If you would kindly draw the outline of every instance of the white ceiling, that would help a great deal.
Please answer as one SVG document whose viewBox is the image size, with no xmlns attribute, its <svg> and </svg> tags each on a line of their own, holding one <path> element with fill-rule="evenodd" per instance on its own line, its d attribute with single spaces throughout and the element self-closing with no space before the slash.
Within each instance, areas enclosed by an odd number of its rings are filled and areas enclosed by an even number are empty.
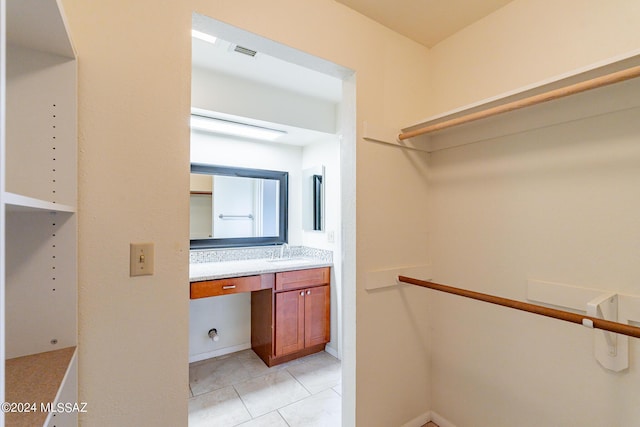
<svg viewBox="0 0 640 427">
<path fill-rule="evenodd" d="M 192 37 L 192 62 L 193 66 L 207 69 L 216 72 L 259 83 L 334 103 L 340 103 L 342 96 L 342 80 L 278 58 L 259 52 L 253 57 L 248 56 L 234 51 L 236 44 L 217 38 L 214 44 Z M 322 132 L 285 125 L 272 123 L 246 117 L 241 117 L 218 112 L 200 110 L 194 111 L 198 114 L 263 127 L 279 129 L 287 132 L 272 143 L 303 146 L 338 137 Z M 254 47 L 248 45 L 243 47 L 250 48 Z"/>
<path fill-rule="evenodd" d="M 253 35 L 246 35 L 240 30 L 227 28 L 224 24 L 217 22 L 213 25 L 203 18 L 194 22 L 194 28 L 218 36 L 223 35 L 234 36 L 228 40 L 240 40 L 243 46 L 258 52 L 254 59 L 233 51 L 235 45 L 219 37 L 214 45 L 194 38 L 192 48 L 192 57 L 193 65 L 306 95 L 337 103 L 341 102 L 342 92 L 342 79 L 263 53 L 266 41 Z M 431 47 L 463 28 L 477 21 L 510 2 L 512 0 L 335 0 L 341 3 L 393 30 L 426 46 Z"/>
<path fill-rule="evenodd" d="M 254 58 L 234 51 L 235 44 L 218 38 L 214 44 L 193 38 L 192 49 L 192 62 L 194 66 L 208 69 L 218 72 L 284 89 L 290 91 L 336 103 L 340 102 L 342 94 L 342 81 L 335 77 L 271 56 L 259 51 Z M 253 46 L 243 46 L 253 50 L 258 50 Z"/>
<path fill-rule="evenodd" d="M 510 2 L 512 0 L 335 0 L 338 2 L 407 37 L 426 46 L 431 47 L 467 26 L 481 19 Z"/>
<path fill-rule="evenodd" d="M 200 17 L 194 23 L 194 28 L 212 35 L 226 35 L 231 40 L 241 40 L 242 46 L 257 51 L 256 57 L 250 57 L 234 51 L 235 44 L 218 38 L 214 45 L 193 37 L 192 50 L 192 60 L 193 66 L 207 69 L 335 103 L 341 102 L 342 94 L 342 80 L 335 75 L 344 74 L 344 69 L 337 73 L 329 65 L 327 73 L 320 72 L 268 54 L 263 50 L 274 49 L 273 43 L 218 22 Z M 447 37 L 507 4 L 511 0 L 335 0 L 345 5 L 391 29 L 428 47 L 433 46 Z M 299 131 L 290 127 L 288 136 L 279 142 L 305 145 L 322 135 L 309 134 L 306 138 Z M 300 52 L 285 52 L 283 56 L 281 51 L 279 57 L 289 56 L 295 57 Z M 260 125 L 266 124 L 245 119 L 244 122 Z"/>
</svg>

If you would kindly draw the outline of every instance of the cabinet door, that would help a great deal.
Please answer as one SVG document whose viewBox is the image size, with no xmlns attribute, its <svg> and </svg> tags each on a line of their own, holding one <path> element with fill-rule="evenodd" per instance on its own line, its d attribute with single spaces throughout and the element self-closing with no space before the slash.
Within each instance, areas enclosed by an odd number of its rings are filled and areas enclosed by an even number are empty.
<svg viewBox="0 0 640 427">
<path fill-rule="evenodd" d="M 329 285 L 311 288 L 305 290 L 305 347 L 308 347 L 329 342 L 330 336 L 330 287 Z"/>
<path fill-rule="evenodd" d="M 292 291 L 277 293 L 275 297 L 275 357 L 281 356 L 296 352 L 304 348 L 305 318 L 305 290 Z"/>
</svg>

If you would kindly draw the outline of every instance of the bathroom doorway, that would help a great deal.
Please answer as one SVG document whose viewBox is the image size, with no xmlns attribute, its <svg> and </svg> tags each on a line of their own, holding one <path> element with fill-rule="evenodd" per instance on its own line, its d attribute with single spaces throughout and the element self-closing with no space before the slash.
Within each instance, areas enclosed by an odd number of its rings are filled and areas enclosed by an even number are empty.
<svg viewBox="0 0 640 427">
<path fill-rule="evenodd" d="M 194 14 L 192 46 L 192 115 L 216 121 L 238 124 L 253 128 L 270 129 L 283 133 L 276 141 L 261 141 L 259 137 L 192 128 L 191 163 L 231 167 L 282 170 L 289 174 L 289 216 L 288 245 L 298 250 L 331 257 L 331 335 L 325 351 L 268 368 L 250 348 L 251 299 L 249 293 L 190 300 L 190 425 L 198 425 L 199 420 L 232 426 L 253 422 L 294 423 L 303 413 L 309 416 L 310 408 L 316 408 L 319 417 L 329 416 L 331 420 L 353 419 L 355 411 L 355 195 L 355 76 L 351 70 L 201 15 Z M 232 253 L 264 250 L 274 252 L 275 248 L 213 248 L 218 259 Z M 306 203 L 324 207 L 321 214 L 313 210 L 313 220 L 307 220 Z M 305 181 L 309 177 L 318 190 L 307 195 Z M 323 198 L 324 204 L 317 203 L 319 193 Z"/>
</svg>

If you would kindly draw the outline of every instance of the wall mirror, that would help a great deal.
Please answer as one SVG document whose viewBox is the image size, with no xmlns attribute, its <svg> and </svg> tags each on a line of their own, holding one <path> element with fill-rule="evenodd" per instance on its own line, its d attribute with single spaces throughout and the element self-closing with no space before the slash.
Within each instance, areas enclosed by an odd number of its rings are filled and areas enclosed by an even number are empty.
<svg viewBox="0 0 640 427">
<path fill-rule="evenodd" d="M 314 167 L 306 169 L 302 171 L 302 199 L 303 207 L 302 211 L 303 219 L 303 230 L 308 231 L 324 231 L 324 214 L 325 176 L 325 169 L 323 165 L 319 165 Z"/>
<path fill-rule="evenodd" d="M 190 236 L 192 249 L 204 248 L 249 246 L 279 244 L 287 242 L 288 176 L 287 172 L 198 164 L 191 164 L 190 204 Z"/>
</svg>

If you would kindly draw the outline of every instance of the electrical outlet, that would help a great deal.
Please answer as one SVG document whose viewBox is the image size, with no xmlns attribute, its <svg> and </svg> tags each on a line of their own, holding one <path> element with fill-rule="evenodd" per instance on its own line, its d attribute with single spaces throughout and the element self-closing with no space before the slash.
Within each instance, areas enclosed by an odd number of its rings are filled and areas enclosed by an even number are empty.
<svg viewBox="0 0 640 427">
<path fill-rule="evenodd" d="M 130 276 L 154 275 L 154 243 L 130 243 Z"/>
<path fill-rule="evenodd" d="M 335 243 L 335 231 L 332 230 L 327 232 L 327 239 L 328 243 Z"/>
</svg>

